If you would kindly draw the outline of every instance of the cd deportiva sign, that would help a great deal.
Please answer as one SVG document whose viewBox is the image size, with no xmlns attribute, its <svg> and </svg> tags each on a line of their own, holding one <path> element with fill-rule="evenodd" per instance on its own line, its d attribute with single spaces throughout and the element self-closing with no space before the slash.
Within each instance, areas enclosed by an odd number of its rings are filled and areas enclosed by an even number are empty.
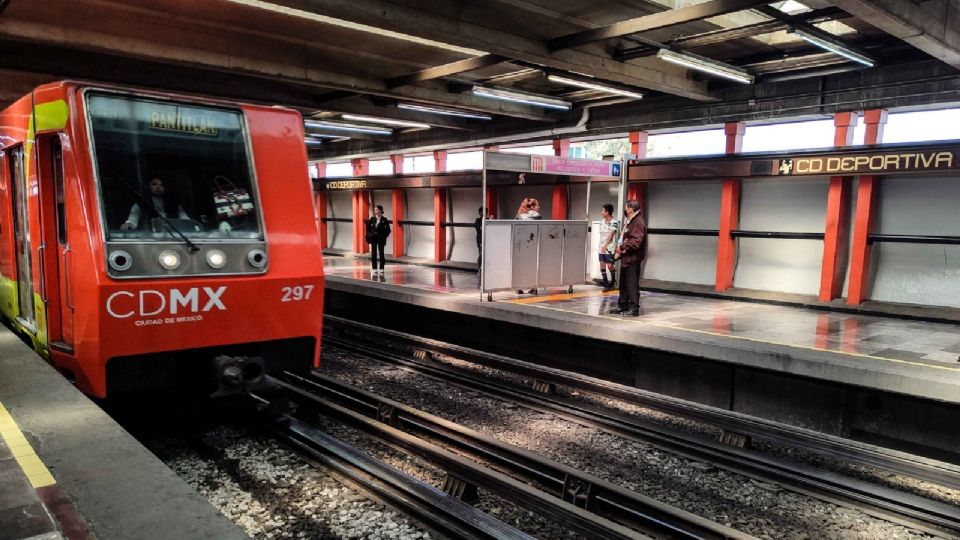
<svg viewBox="0 0 960 540">
<path fill-rule="evenodd" d="M 954 169 L 956 162 L 955 151 L 933 151 L 929 152 L 904 152 L 855 155 L 839 155 L 781 159 L 776 169 L 778 176 L 793 175 L 846 174 L 850 175 L 869 174 L 888 174 L 907 171 L 911 172 L 945 170 Z"/>
</svg>

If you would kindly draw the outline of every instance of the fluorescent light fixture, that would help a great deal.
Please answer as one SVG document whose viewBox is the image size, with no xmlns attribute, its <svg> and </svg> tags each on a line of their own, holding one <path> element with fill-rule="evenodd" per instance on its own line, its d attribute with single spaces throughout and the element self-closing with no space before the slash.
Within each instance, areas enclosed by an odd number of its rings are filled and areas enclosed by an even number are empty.
<svg viewBox="0 0 960 540">
<path fill-rule="evenodd" d="M 548 75 L 547 79 L 560 84 L 599 91 L 605 93 L 623 96 L 635 99 L 640 99 L 644 96 L 639 93 L 599 84 L 555 75 Z"/>
<path fill-rule="evenodd" d="M 489 88 L 481 86 L 473 86 L 472 93 L 477 96 L 487 98 L 526 104 L 551 109 L 568 110 L 573 106 L 570 102 L 546 96 L 534 94 Z"/>
<path fill-rule="evenodd" d="M 473 119 L 492 121 L 492 116 L 480 113 L 434 107 L 424 105 L 400 103 L 396 106 L 401 109 L 428 113 Z"/>
<path fill-rule="evenodd" d="M 391 129 L 372 126 L 364 126 L 353 124 L 325 121 L 305 120 L 304 125 L 309 128 L 360 133 L 382 135 L 392 135 L 393 131 Z"/>
<path fill-rule="evenodd" d="M 313 12 L 261 0 L 226 0 L 232 3 L 275 13 L 287 16 L 299 18 L 315 22 L 400 40 L 456 52 L 471 56 L 485 56 L 487 52 L 479 50 L 455 45 L 373 26 L 336 18 Z"/>
<path fill-rule="evenodd" d="M 400 120 L 382 118 L 359 115 L 347 114 L 342 114 L 341 118 L 349 121 L 375 123 L 392 126 L 428 129 L 432 126 L 424 123 Z"/>
<path fill-rule="evenodd" d="M 321 140 L 306 138 L 305 140 L 305 144 L 309 146 L 319 146 L 324 144 L 325 143 Z"/>
<path fill-rule="evenodd" d="M 875 65 L 874 59 L 853 50 L 838 39 L 824 32 L 799 28 L 792 29 L 798 36 L 812 44 L 838 55 L 870 67 Z"/>
<path fill-rule="evenodd" d="M 754 77 L 745 70 L 731 65 L 716 61 L 712 59 L 684 52 L 675 52 L 668 49 L 660 49 L 657 54 L 657 57 L 665 61 L 693 69 L 738 82 L 749 84 L 754 81 Z"/>
</svg>

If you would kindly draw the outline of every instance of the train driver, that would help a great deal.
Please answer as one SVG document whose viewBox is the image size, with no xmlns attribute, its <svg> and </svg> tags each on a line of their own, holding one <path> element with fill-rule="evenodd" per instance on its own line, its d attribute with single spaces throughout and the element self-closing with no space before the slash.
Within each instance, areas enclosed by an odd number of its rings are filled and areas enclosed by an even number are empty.
<svg viewBox="0 0 960 540">
<path fill-rule="evenodd" d="M 145 198 L 148 203 L 152 205 L 157 214 L 167 218 L 191 219 L 179 202 L 178 198 L 173 195 L 167 193 L 162 179 L 158 177 L 152 177 L 149 182 L 149 197 Z M 121 226 L 121 230 L 134 230 L 140 227 L 141 221 L 141 203 L 138 202 L 133 204 L 127 219 Z M 144 224 L 148 223 L 150 214 Z"/>
</svg>

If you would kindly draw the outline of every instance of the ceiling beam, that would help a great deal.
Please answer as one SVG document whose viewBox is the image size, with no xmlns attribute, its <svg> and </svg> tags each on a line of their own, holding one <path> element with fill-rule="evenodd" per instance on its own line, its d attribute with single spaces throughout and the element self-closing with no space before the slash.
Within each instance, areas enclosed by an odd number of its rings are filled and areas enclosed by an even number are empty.
<svg viewBox="0 0 960 540">
<path fill-rule="evenodd" d="M 960 68 L 960 6 L 955 0 L 934 0 L 923 2 L 908 2 L 901 0 L 831 0 L 836 6 L 889 34 L 901 39 L 932 56 L 956 68 Z"/>
<path fill-rule="evenodd" d="M 325 71 L 323 62 L 319 61 L 308 43 L 291 44 L 224 28 L 208 28 L 200 21 L 186 21 L 158 11 L 126 10 L 108 11 L 92 0 L 79 0 L 73 3 L 77 15 L 66 19 L 60 18 L 60 9 L 55 2 L 33 1 L 29 20 L 16 16 L 17 12 L 12 9 L 0 19 L 0 39 L 46 44 L 89 51 L 124 55 L 129 57 L 184 66 L 195 66 L 307 85 L 328 90 L 337 90 L 475 110 L 489 114 L 510 116 L 541 121 L 555 121 L 558 116 L 527 105 L 484 99 L 467 93 L 455 94 L 440 86 L 422 86 L 388 89 L 383 81 Z M 101 31 L 103 20 L 110 20 L 111 34 Z M 157 32 L 147 27 L 163 27 L 162 41 L 157 40 Z M 99 5 L 101 9 L 79 9 L 88 3 Z M 206 35 L 206 40 L 197 40 L 196 35 Z"/>
<path fill-rule="evenodd" d="M 268 4 L 292 10 L 338 18 L 356 23 L 433 40 L 456 46 L 473 48 L 492 54 L 568 72 L 574 72 L 634 87 L 645 88 L 701 101 L 714 101 L 704 82 L 691 79 L 685 69 L 653 60 L 635 63 L 622 63 L 611 59 L 604 50 L 569 50 L 552 53 L 541 39 L 536 39 L 498 29 L 496 22 L 504 15 L 490 10 L 458 10 L 443 2 L 418 2 L 410 4 L 378 0 L 273 0 Z"/>
<path fill-rule="evenodd" d="M 499 64 L 511 60 L 507 58 L 499 55 L 487 54 L 487 55 L 475 57 L 430 68 L 406 75 L 386 80 L 387 88 L 392 89 L 428 80 L 446 77 L 469 71 Z"/>
<path fill-rule="evenodd" d="M 608 39 L 646 31 L 653 30 L 727 14 L 748 9 L 769 3 L 769 0 L 709 0 L 709 1 L 676 9 L 668 10 L 623 21 L 599 28 L 579 32 L 547 40 L 547 47 L 554 52 Z"/>
</svg>

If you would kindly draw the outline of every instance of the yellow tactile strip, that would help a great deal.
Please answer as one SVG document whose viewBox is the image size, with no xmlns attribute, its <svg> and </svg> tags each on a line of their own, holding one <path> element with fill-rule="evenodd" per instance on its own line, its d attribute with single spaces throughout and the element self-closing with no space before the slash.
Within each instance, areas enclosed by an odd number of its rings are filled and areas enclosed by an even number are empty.
<svg viewBox="0 0 960 540">
<path fill-rule="evenodd" d="M 55 480 L 38 456 L 6 408 L 0 402 L 0 435 L 3 439 L 33 487 L 38 488 L 49 486 L 55 484 Z"/>
</svg>

